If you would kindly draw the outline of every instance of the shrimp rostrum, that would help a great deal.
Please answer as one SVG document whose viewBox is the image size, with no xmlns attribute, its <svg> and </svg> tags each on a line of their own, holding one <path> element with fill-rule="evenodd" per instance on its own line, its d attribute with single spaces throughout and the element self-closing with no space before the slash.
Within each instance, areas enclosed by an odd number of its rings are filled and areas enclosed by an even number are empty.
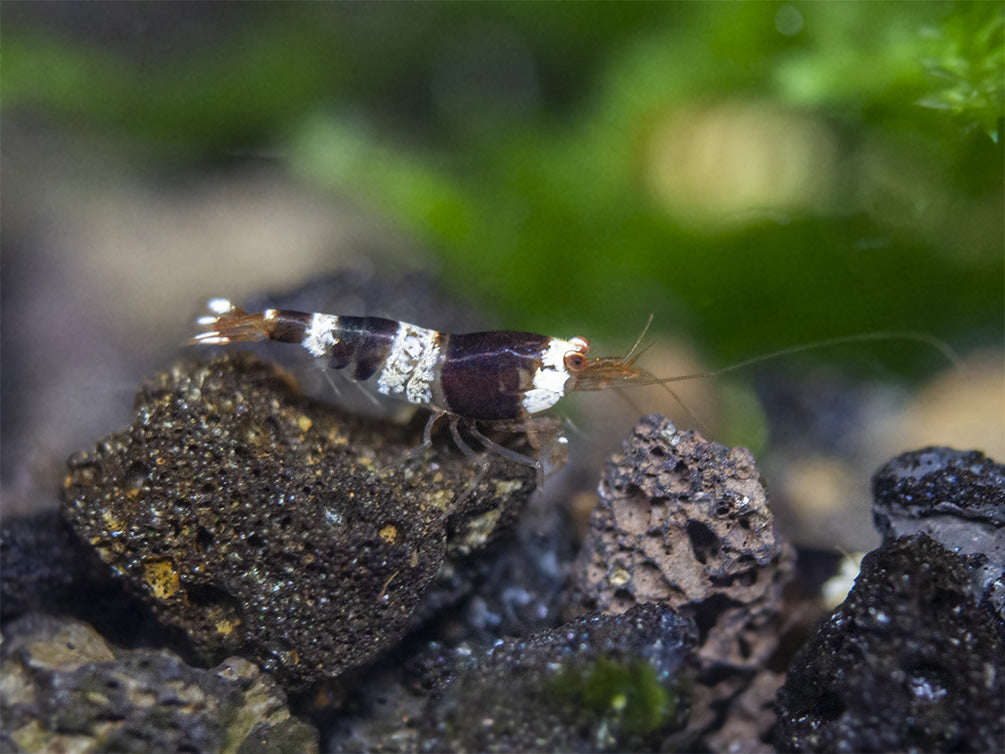
<svg viewBox="0 0 1005 754">
<path fill-rule="evenodd" d="M 300 344 L 309 354 L 358 382 L 372 384 L 379 393 L 432 410 L 423 434 L 423 447 L 430 447 L 433 426 L 440 417 L 447 416 L 454 441 L 466 455 L 474 453 L 459 431 L 460 424 L 488 450 L 537 468 L 540 476 L 564 460 L 565 448 L 559 420 L 548 411 L 569 392 L 664 382 L 635 366 L 635 358 L 590 357 L 587 338 L 574 337 L 567 340 L 519 331 L 491 331 L 449 335 L 403 322 L 375 317 L 357 317 L 272 309 L 248 314 L 224 298 L 209 301 L 210 314 L 197 320 L 202 331 L 191 342 L 208 345 L 267 340 Z M 525 455 L 497 443 L 480 431 L 478 426 L 524 433 L 535 455 Z"/>
</svg>

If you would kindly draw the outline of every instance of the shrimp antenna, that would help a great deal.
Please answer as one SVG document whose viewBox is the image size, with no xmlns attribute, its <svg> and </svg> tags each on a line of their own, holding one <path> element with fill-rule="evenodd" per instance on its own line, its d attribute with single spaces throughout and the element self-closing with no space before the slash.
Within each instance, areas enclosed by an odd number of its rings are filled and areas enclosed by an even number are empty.
<svg viewBox="0 0 1005 754">
<path fill-rule="evenodd" d="M 651 325 L 654 318 L 654 314 L 650 312 L 647 322 L 638 338 L 630 350 L 623 359 L 626 362 L 631 363 L 640 356 L 642 355 L 642 351 L 636 354 L 636 352 L 646 335 Z"/>
<path fill-rule="evenodd" d="M 706 372 L 656 379 L 653 384 L 662 384 L 693 379 L 714 377 L 783 356 L 844 344 L 867 341 L 903 339 L 919 342 L 935 348 L 957 369 L 962 362 L 956 351 L 944 341 L 931 335 L 915 331 L 881 331 L 870 333 L 863 333 L 836 337 L 812 343 L 800 344 L 755 357 L 718 369 Z"/>
<path fill-rule="evenodd" d="M 650 343 L 640 347 L 654 319 L 654 314 L 650 313 L 646 324 L 632 347 L 622 360 L 627 364 L 632 364 L 640 358 L 651 345 Z M 660 384 L 670 395 L 676 403 L 685 413 L 693 424 L 699 426 L 702 430 L 706 430 L 705 424 L 666 383 L 676 378 L 665 380 L 656 380 L 655 384 Z M 614 388 L 619 398 L 625 401 L 636 411 L 641 410 L 622 389 Z M 691 377 L 697 377 L 697 375 L 691 375 L 680 379 L 687 379 Z"/>
</svg>

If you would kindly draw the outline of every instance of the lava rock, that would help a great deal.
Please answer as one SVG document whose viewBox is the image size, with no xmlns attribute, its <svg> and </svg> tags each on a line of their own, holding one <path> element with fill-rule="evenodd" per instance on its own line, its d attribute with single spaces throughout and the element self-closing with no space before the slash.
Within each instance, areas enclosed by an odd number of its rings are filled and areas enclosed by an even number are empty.
<svg viewBox="0 0 1005 754">
<path fill-rule="evenodd" d="M 751 683 L 755 675 L 770 671 L 767 663 L 778 647 L 778 624 L 784 584 L 791 578 L 793 552 L 775 535 L 772 516 L 753 456 L 744 448 L 731 448 L 704 440 L 696 431 L 679 432 L 666 417 L 644 416 L 618 455 L 612 457 L 600 486 L 600 500 L 591 517 L 590 529 L 573 571 L 575 606 L 618 613 L 637 603 L 657 601 L 695 618 L 700 631 L 699 652 L 702 668 L 693 723 L 706 730 L 719 729 L 722 739 L 743 740 L 753 748 L 774 722 L 771 703 L 782 676 L 774 672 L 771 682 Z M 753 716 L 725 730 L 713 711 L 726 708 L 725 699 L 738 711 L 753 710 Z M 748 689 L 757 697 L 736 701 Z M 715 748 L 717 739 L 705 742 Z"/>
<path fill-rule="evenodd" d="M 324 738 L 326 750 L 368 752 L 413 752 L 419 749 L 419 723 L 428 717 L 427 706 L 456 672 L 458 664 L 509 637 L 526 637 L 559 627 L 568 575 L 575 554 L 574 531 L 562 507 L 536 495 L 521 515 L 512 536 L 505 537 L 481 551 L 464 569 L 454 569 L 448 584 L 441 576 L 416 615 L 429 612 L 419 629 L 367 667 L 348 672 L 328 687 L 329 704 L 325 714 L 334 728 Z"/>
<path fill-rule="evenodd" d="M 534 486 L 534 470 L 488 455 L 483 468 L 446 443 L 415 458 L 408 453 L 421 443 L 419 429 L 352 417 L 302 396 L 281 371 L 248 353 L 230 352 L 207 363 L 184 362 L 147 382 L 138 393 L 134 425 L 70 459 L 62 512 L 80 538 L 152 605 L 163 622 L 183 629 L 208 663 L 232 653 L 249 655 L 287 687 L 294 688 L 328 678 L 365 663 L 402 636 L 437 574 L 487 542 L 512 521 Z"/>
<path fill-rule="evenodd" d="M 924 534 L 891 541 L 864 557 L 861 572 L 847 599 L 793 659 L 785 685 L 778 694 L 779 720 L 775 744 L 784 751 L 996 751 L 1005 738 L 1001 699 L 1005 698 L 1005 648 L 1002 626 L 975 583 L 973 571 L 981 558 L 957 556 Z"/>
<path fill-rule="evenodd" d="M 0 708 L 4 722 L 0 745 L 4 751 L 151 752 L 205 751 L 318 752 L 318 732 L 290 715 L 283 692 L 251 663 L 235 657 L 208 671 L 189 667 L 170 651 L 120 650 L 110 646 L 84 622 L 31 614 L 11 624 L 5 629 L 2 652 L 4 675 L 0 690 Z"/>
<path fill-rule="evenodd" d="M 23 615 L 35 612 L 72 616 L 88 623 L 109 640 L 123 647 L 170 645 L 189 660 L 193 655 L 184 636 L 159 622 L 150 607 L 124 589 L 90 546 L 80 541 L 56 509 L 52 508 L 30 515 L 13 517 L 0 523 L 0 615 L 5 623 Z"/>
<path fill-rule="evenodd" d="M 326 749 L 337 752 L 494 751 L 638 751 L 674 749 L 691 741 L 686 727 L 694 669 L 693 648 L 698 634 L 692 621 L 661 605 L 640 605 L 617 617 L 592 612 L 564 625 L 520 639 L 499 640 L 487 646 L 464 642 L 452 649 L 433 641 L 398 664 L 384 663 L 350 688 L 331 736 L 325 739 Z"/>
<path fill-rule="evenodd" d="M 930 447 L 896 456 L 873 476 L 874 521 L 885 542 L 917 533 L 925 533 L 953 551 L 965 554 L 979 554 L 987 558 L 978 579 L 1000 617 L 1005 621 L 1005 467 L 977 451 L 960 451 L 944 447 Z"/>
<path fill-rule="evenodd" d="M 422 717 L 419 739 L 421 751 L 633 751 L 656 750 L 671 736 L 684 730 L 688 709 L 686 657 L 697 639 L 694 624 L 664 606 L 639 605 L 619 617 L 593 613 L 558 628 L 543 632 L 524 640 L 503 640 L 487 652 L 454 651 L 449 679 L 434 694 Z"/>
</svg>

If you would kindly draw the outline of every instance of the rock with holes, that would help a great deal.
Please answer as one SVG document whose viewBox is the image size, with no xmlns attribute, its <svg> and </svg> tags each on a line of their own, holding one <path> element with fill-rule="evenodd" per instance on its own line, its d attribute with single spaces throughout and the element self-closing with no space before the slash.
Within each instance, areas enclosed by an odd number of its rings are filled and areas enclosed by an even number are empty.
<svg viewBox="0 0 1005 754">
<path fill-rule="evenodd" d="M 283 691 L 253 664 L 241 658 L 230 658 L 212 670 L 189 667 L 173 653 L 162 650 L 122 650 L 109 645 L 87 624 L 74 620 L 31 614 L 5 626 L 2 651 L 4 673 L 0 691 L 0 711 L 5 725 L 0 735 L 0 750 L 35 752 L 206 752 L 211 751 L 318 752 L 318 732 L 289 713 Z"/>
<path fill-rule="evenodd" d="M 885 542 L 922 532 L 955 552 L 967 555 L 980 555 L 986 559 L 981 568 L 980 583 L 1001 619 L 1005 620 L 1005 466 L 977 451 L 960 451 L 946 447 L 930 447 L 899 455 L 880 468 L 873 477 L 874 521 Z"/>
<path fill-rule="evenodd" d="M 574 568 L 573 609 L 621 613 L 636 604 L 658 601 L 695 618 L 700 631 L 699 651 L 708 698 L 695 705 L 696 716 L 711 709 L 718 700 L 736 697 L 751 686 L 751 678 L 764 669 L 777 646 L 776 620 L 779 612 L 782 588 L 791 575 L 792 551 L 774 534 L 773 519 L 751 452 L 707 441 L 694 431 L 681 432 L 664 416 L 644 416 L 624 445 L 623 452 L 611 458 L 600 486 L 600 500 L 591 517 L 590 529 Z M 723 730 L 721 738 L 749 736 L 747 743 L 753 747 L 771 724 L 770 702 L 781 676 L 756 684 L 755 698 L 733 706 L 751 711 L 745 729 Z"/>
<path fill-rule="evenodd" d="M 778 696 L 779 721 L 775 743 L 781 751 L 817 752 L 852 751 L 1001 751 L 1005 733 L 1002 704 L 1005 697 L 1005 648 L 1001 622 L 988 600 L 982 600 L 982 555 L 964 556 L 953 552 L 924 534 L 891 540 L 866 556 L 852 592 L 793 659 L 784 686 Z"/>
<path fill-rule="evenodd" d="M 476 486 L 479 460 L 467 458 L 447 443 L 408 460 L 405 453 L 421 443 L 421 425 L 406 427 L 349 416 L 301 395 L 284 373 L 248 353 L 230 352 L 207 363 L 184 362 L 147 382 L 138 396 L 134 424 L 70 460 L 62 511 L 79 537 L 152 606 L 161 620 L 184 631 L 208 663 L 237 652 L 251 657 L 289 688 L 336 676 L 366 662 L 404 634 L 437 577 L 511 522 L 534 486 L 534 470 L 493 456 Z"/>
</svg>

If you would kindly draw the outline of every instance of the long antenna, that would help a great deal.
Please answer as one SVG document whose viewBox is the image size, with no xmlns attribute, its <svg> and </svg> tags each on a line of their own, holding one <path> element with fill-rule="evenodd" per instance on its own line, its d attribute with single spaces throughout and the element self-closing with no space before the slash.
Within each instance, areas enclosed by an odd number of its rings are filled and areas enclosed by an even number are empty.
<svg viewBox="0 0 1005 754">
<path fill-rule="evenodd" d="M 649 329 L 654 318 L 654 314 L 650 313 L 648 320 L 641 333 L 628 353 L 622 360 L 630 364 L 633 360 L 633 356 L 645 337 Z"/>
<path fill-rule="evenodd" d="M 651 384 L 662 384 L 693 379 L 714 377 L 783 356 L 849 343 L 882 340 L 904 339 L 919 342 L 935 348 L 955 367 L 959 367 L 962 361 L 955 350 L 944 341 L 928 334 L 914 331 L 880 331 L 871 333 L 863 333 L 831 338 L 820 341 L 792 346 L 769 353 L 747 359 L 722 368 L 706 372 L 655 379 Z"/>
</svg>

